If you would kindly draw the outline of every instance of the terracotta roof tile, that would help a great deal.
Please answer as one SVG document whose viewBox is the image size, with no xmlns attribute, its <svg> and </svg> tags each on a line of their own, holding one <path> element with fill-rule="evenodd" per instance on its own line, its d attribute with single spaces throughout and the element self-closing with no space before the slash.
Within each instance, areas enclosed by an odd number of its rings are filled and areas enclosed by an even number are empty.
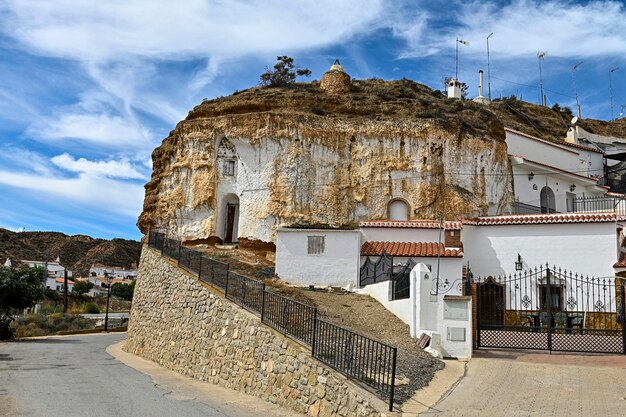
<svg viewBox="0 0 626 417">
<path fill-rule="evenodd" d="M 444 245 L 436 242 L 391 242 L 369 241 L 363 244 L 361 248 L 361 256 L 380 256 L 384 252 L 391 256 L 412 257 L 435 257 L 439 254 L 443 257 L 463 257 L 463 252 L 456 249 L 446 249 Z"/>
<path fill-rule="evenodd" d="M 592 147 L 564 141 L 559 141 L 558 143 L 563 145 L 581 149 L 585 150 L 599 153 L 603 154 L 605 153 L 601 150 Z"/>
<path fill-rule="evenodd" d="M 381 220 L 379 221 L 366 221 L 360 222 L 360 227 L 369 227 L 392 228 L 411 228 L 434 229 L 440 229 L 440 222 L 433 220 L 417 220 L 409 221 L 387 220 Z M 444 221 L 444 230 L 462 230 L 462 223 L 459 221 Z"/>
<path fill-rule="evenodd" d="M 609 212 L 589 212 L 585 213 L 566 213 L 544 214 L 520 215 L 493 216 L 489 217 L 481 217 L 473 219 L 467 219 L 463 223 L 475 225 L 506 225 L 529 224 L 571 223 L 585 223 L 612 222 L 616 221 L 617 217 L 615 213 Z"/>
</svg>

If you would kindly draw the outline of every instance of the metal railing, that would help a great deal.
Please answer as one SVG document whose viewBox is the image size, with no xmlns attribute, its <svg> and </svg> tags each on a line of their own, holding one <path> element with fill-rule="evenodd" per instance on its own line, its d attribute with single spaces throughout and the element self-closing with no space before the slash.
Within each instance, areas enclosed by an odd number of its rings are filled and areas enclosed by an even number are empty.
<svg viewBox="0 0 626 417">
<path fill-rule="evenodd" d="M 265 283 L 263 282 L 251 279 L 237 273 L 231 272 L 229 270 L 228 275 L 227 284 L 225 293 L 227 298 L 247 309 L 260 314 L 263 308 L 263 301 L 265 289 Z"/>
<path fill-rule="evenodd" d="M 395 383 L 395 372 L 397 356 L 397 348 L 385 344 L 355 333 L 351 331 L 319 319 L 317 319 L 314 343 L 312 347 L 312 353 L 314 357 L 331 367 L 343 373 L 364 383 L 379 392 L 393 398 Z M 390 412 L 393 406 L 390 401 Z"/>
<path fill-rule="evenodd" d="M 393 410 L 397 348 L 379 342 L 317 318 L 317 309 L 267 290 L 264 282 L 249 278 L 229 270 L 229 264 L 202 255 L 201 252 L 182 246 L 180 241 L 166 238 L 162 232 L 149 231 L 148 246 L 161 251 L 162 255 L 177 261 L 180 267 L 197 275 L 199 279 L 224 290 L 226 298 L 261 316 L 261 321 L 269 326 L 310 346 L 312 350 L 312 356 L 338 371 L 374 389 L 389 400 L 389 411 Z"/>
<path fill-rule="evenodd" d="M 530 214 L 547 214 L 560 213 L 552 208 L 536 206 L 516 201 L 514 205 L 515 214 L 521 214 L 519 215 Z"/>
<path fill-rule="evenodd" d="M 599 196 L 593 197 L 581 197 L 573 199 L 572 212 L 613 212 L 619 215 L 626 215 L 626 202 L 623 198 L 607 196 Z"/>
<path fill-rule="evenodd" d="M 312 345 L 314 337 L 315 323 L 317 316 L 317 310 L 316 308 L 287 298 L 272 292 L 265 291 L 262 309 L 262 321 L 278 330 L 291 336 L 307 344 Z"/>
</svg>

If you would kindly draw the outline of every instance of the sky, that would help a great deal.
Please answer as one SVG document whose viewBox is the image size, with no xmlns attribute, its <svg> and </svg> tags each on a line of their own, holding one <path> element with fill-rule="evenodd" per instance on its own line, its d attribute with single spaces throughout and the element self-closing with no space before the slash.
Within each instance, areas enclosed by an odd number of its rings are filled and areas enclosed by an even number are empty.
<svg viewBox="0 0 626 417">
<path fill-rule="evenodd" d="M 0 226 L 13 230 L 49 230 L 107 238 L 118 237 L 136 239 L 142 237 L 135 224 L 143 206 L 144 186 L 151 176 L 151 152 L 199 102 L 258 85 L 259 75 L 274 64 L 276 55 L 291 55 L 299 67 L 312 69 L 311 79 L 319 79 L 337 57 L 352 78 L 410 79 L 443 90 L 443 78 L 455 75 L 455 49 L 457 37 L 470 45 L 459 44 L 459 79 L 469 85 L 469 98 L 477 95 L 478 69 L 487 70 L 487 36 L 493 32 L 489 40 L 492 99 L 511 95 L 539 104 L 539 51 L 546 52 L 542 65 L 543 84 L 548 106 L 556 104 L 576 109 L 574 81 L 584 117 L 608 120 L 619 117 L 626 100 L 626 3 L 613 1 L 537 1 L 303 0 L 299 1 L 265 0 L 112 0 L 97 2 L 89 0 L 1 0 L 0 9 Z M 612 85 L 613 117 L 610 102 L 610 81 Z"/>
</svg>

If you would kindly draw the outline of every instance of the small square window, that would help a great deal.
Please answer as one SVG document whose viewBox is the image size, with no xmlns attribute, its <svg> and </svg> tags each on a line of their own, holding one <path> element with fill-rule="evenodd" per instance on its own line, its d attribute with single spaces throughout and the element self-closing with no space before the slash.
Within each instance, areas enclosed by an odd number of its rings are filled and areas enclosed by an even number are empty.
<svg viewBox="0 0 626 417">
<path fill-rule="evenodd" d="M 308 236 L 308 247 L 307 254 L 323 254 L 325 250 L 325 236 Z"/>
<path fill-rule="evenodd" d="M 224 176 L 234 176 L 235 174 L 235 161 L 233 160 L 225 160 L 223 164 L 223 172 Z"/>
</svg>

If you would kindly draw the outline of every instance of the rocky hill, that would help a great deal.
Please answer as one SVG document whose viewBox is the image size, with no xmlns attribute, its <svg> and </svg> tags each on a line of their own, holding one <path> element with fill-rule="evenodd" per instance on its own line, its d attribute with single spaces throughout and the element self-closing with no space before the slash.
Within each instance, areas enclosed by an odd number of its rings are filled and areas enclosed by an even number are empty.
<svg viewBox="0 0 626 417">
<path fill-rule="evenodd" d="M 47 252 L 48 261 L 52 261 L 59 257 L 62 265 L 73 271 L 75 276 L 86 276 L 92 264 L 99 263 L 111 266 L 117 266 L 130 268 L 133 264 L 138 264 L 141 248 L 141 242 L 116 238 L 111 240 L 98 239 L 83 235 L 70 236 L 57 232 L 22 232 L 18 233 L 0 228 L 0 259 L 3 263 L 6 258 L 11 258 L 14 262 L 21 259 L 34 260 L 44 260 Z"/>
<path fill-rule="evenodd" d="M 192 109 L 153 153 L 153 175 L 147 186 L 143 211 L 137 224 L 144 233 L 151 227 L 162 227 L 186 240 L 226 236 L 226 204 L 239 204 L 239 237 L 272 242 L 276 228 L 283 226 L 324 227 L 352 227 L 362 219 L 386 219 L 389 200 L 398 199 L 408 202 L 411 218 L 437 218 L 442 212 L 446 218 L 482 214 L 505 213 L 512 208 L 513 195 L 505 139 L 504 126 L 550 140 L 564 140 L 572 115 L 569 109 L 542 107 L 510 98 L 499 99 L 487 106 L 467 100 L 448 99 L 440 92 L 406 79 L 393 81 L 372 80 L 352 80 L 344 92 L 336 94 L 324 90 L 319 82 L 301 83 L 286 87 L 257 87 L 204 102 Z M 606 122 L 582 119 L 578 124 L 591 133 L 626 137 L 626 121 Z M 222 171 L 226 159 L 237 161 L 236 173 L 229 178 Z"/>
</svg>

